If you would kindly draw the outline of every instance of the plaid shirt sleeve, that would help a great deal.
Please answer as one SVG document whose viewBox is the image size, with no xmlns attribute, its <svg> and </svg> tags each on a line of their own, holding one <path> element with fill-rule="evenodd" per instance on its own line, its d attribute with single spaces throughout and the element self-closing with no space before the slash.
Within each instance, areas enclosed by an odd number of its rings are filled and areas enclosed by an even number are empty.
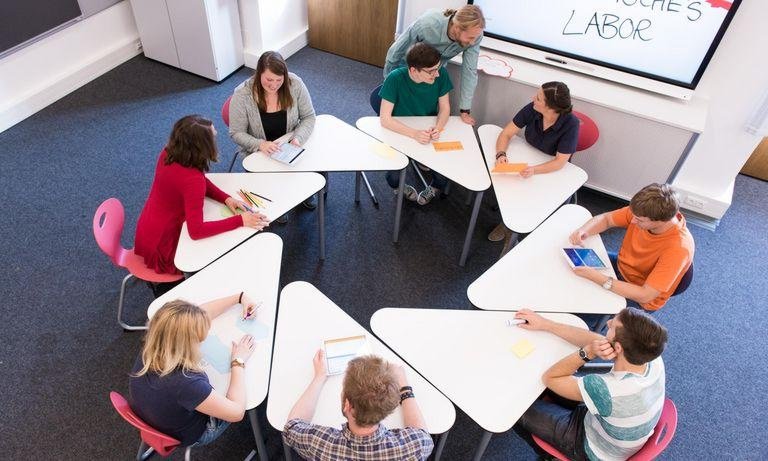
<svg viewBox="0 0 768 461">
<path fill-rule="evenodd" d="M 409 427 L 401 430 L 394 429 L 393 431 L 398 431 L 404 443 L 409 459 L 426 460 L 430 455 L 434 448 L 434 444 L 431 435 L 423 429 Z"/>
<path fill-rule="evenodd" d="M 290 419 L 285 425 L 282 434 L 284 442 L 293 449 L 303 458 L 311 459 L 312 455 L 313 441 L 317 439 L 316 432 L 317 426 L 300 419 Z"/>
</svg>

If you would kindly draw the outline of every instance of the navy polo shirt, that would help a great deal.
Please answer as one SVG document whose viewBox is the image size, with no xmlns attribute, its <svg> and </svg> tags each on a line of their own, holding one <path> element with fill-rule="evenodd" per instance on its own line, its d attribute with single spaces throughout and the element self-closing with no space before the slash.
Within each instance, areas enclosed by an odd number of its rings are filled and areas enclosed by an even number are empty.
<svg viewBox="0 0 768 461">
<path fill-rule="evenodd" d="M 558 152 L 564 154 L 574 154 L 578 143 L 579 119 L 571 113 L 560 115 L 555 123 L 545 131 L 543 127 L 543 116 L 533 108 L 532 101 L 520 110 L 513 119 L 513 123 L 520 129 L 525 128 L 525 139 L 530 145 L 547 154 L 554 155 Z"/>
</svg>

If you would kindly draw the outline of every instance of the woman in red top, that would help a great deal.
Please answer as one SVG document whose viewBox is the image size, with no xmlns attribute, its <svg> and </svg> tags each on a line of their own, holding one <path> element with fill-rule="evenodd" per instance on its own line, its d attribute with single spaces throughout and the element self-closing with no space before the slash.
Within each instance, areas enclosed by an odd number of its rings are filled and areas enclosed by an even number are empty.
<svg viewBox="0 0 768 461">
<path fill-rule="evenodd" d="M 219 160 L 215 141 L 216 131 L 211 121 L 197 115 L 188 115 L 175 123 L 167 145 L 161 152 L 157 162 L 154 180 L 148 198 L 137 223 L 135 239 L 135 253 L 143 257 L 147 266 L 160 273 L 180 273 L 173 263 L 182 225 L 186 220 L 190 238 L 200 239 L 245 226 L 260 230 L 269 224 L 265 216 L 248 211 L 244 203 L 231 197 L 208 180 L 204 173 L 209 170 L 209 163 Z M 203 204 L 206 196 L 223 203 L 234 212 L 239 208 L 246 212 L 222 220 L 205 222 L 203 218 Z"/>
</svg>

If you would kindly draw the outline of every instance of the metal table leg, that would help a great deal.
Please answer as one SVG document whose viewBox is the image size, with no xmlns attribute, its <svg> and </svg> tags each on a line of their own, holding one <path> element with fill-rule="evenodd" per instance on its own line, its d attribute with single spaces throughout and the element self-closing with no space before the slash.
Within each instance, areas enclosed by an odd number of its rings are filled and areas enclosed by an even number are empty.
<svg viewBox="0 0 768 461">
<path fill-rule="evenodd" d="M 472 211 L 470 220 L 464 244 L 459 263 L 462 268 L 465 264 L 468 253 L 471 240 L 476 224 L 478 214 L 484 191 L 476 192 L 476 196 L 474 206 Z"/>
<path fill-rule="evenodd" d="M 447 431 L 440 435 L 434 454 L 434 461 L 439 461 L 441 457 L 445 444 L 447 440 L 448 432 L 450 431 Z"/>
<path fill-rule="evenodd" d="M 405 168 L 401 170 L 399 180 L 399 184 L 397 197 L 396 201 L 396 205 L 395 220 L 393 234 L 393 242 L 396 243 L 398 242 L 400 227 L 400 222 L 403 203 L 404 186 L 405 184 L 406 170 Z"/>
<path fill-rule="evenodd" d="M 247 410 L 249 419 L 255 440 L 256 444 L 257 452 L 260 461 L 268 461 L 268 458 L 264 440 L 256 412 L 257 407 Z"/>
<path fill-rule="evenodd" d="M 473 457 L 473 461 L 480 461 L 486 449 L 492 435 L 492 433 L 485 430 L 484 432 L 479 445 Z"/>
<path fill-rule="evenodd" d="M 360 200 L 359 195 L 361 175 L 361 172 L 356 172 L 355 175 L 355 204 L 359 204 Z"/>
<path fill-rule="evenodd" d="M 365 184 L 372 201 L 374 205 L 374 207 L 378 208 L 379 207 L 379 203 L 376 197 L 368 179 L 365 173 L 366 172 L 360 172 L 360 173 Z"/>
<path fill-rule="evenodd" d="M 319 241 L 320 247 L 320 259 L 321 261 L 325 259 L 325 200 L 324 187 L 321 190 L 317 192 L 318 208 Z"/>
<path fill-rule="evenodd" d="M 500 253 L 499 258 L 500 259 L 514 247 L 518 243 L 519 234 L 513 231 L 509 231 L 510 233 L 505 237 L 504 244 Z"/>
</svg>

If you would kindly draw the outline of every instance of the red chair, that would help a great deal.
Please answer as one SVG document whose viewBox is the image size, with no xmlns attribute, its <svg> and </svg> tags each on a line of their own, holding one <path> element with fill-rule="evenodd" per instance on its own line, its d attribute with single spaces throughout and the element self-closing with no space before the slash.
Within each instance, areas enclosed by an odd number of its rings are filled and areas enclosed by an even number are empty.
<svg viewBox="0 0 768 461">
<path fill-rule="evenodd" d="M 229 109 L 232 96 L 230 95 L 224 103 L 221 110 L 221 115 L 222 119 L 227 127 L 229 127 Z M 235 152 L 232 160 L 229 167 L 228 172 L 231 172 L 238 157 L 239 157 L 240 151 L 238 148 Z"/>
<path fill-rule="evenodd" d="M 117 198 L 110 198 L 103 202 L 97 209 L 93 219 L 93 233 L 97 243 L 102 250 L 116 266 L 127 269 L 129 273 L 122 281 L 120 292 L 117 317 L 119 325 L 126 330 L 146 330 L 146 326 L 127 325 L 122 319 L 122 313 L 126 284 L 130 278 L 135 277 L 145 281 L 156 283 L 172 282 L 184 279 L 182 274 L 160 274 L 146 266 L 142 257 L 135 254 L 133 249 L 124 249 L 121 244 L 121 237 L 124 225 L 124 207 Z"/>
<path fill-rule="evenodd" d="M 663 407 L 660 418 L 655 427 L 653 433 L 640 450 L 627 460 L 630 461 L 652 461 L 664 451 L 671 441 L 675 433 L 677 424 L 677 410 L 672 400 L 666 397 Z M 533 434 L 533 439 L 537 445 L 550 455 L 561 461 L 569 461 L 568 458 L 551 445 Z"/>
<path fill-rule="evenodd" d="M 574 111 L 572 112 L 580 121 L 579 133 L 576 150 L 577 152 L 585 150 L 593 146 L 599 138 L 599 130 L 595 122 L 588 116 L 580 112 Z"/>
<path fill-rule="evenodd" d="M 136 461 L 143 461 L 151 457 L 153 452 L 157 452 L 161 457 L 166 457 L 182 444 L 177 440 L 158 431 L 148 425 L 135 414 L 124 397 L 119 393 L 112 391 L 110 394 L 110 399 L 114 407 L 123 419 L 140 431 L 141 442 L 136 457 Z M 191 445 L 185 449 L 185 461 L 189 461 L 191 453 Z"/>
</svg>

